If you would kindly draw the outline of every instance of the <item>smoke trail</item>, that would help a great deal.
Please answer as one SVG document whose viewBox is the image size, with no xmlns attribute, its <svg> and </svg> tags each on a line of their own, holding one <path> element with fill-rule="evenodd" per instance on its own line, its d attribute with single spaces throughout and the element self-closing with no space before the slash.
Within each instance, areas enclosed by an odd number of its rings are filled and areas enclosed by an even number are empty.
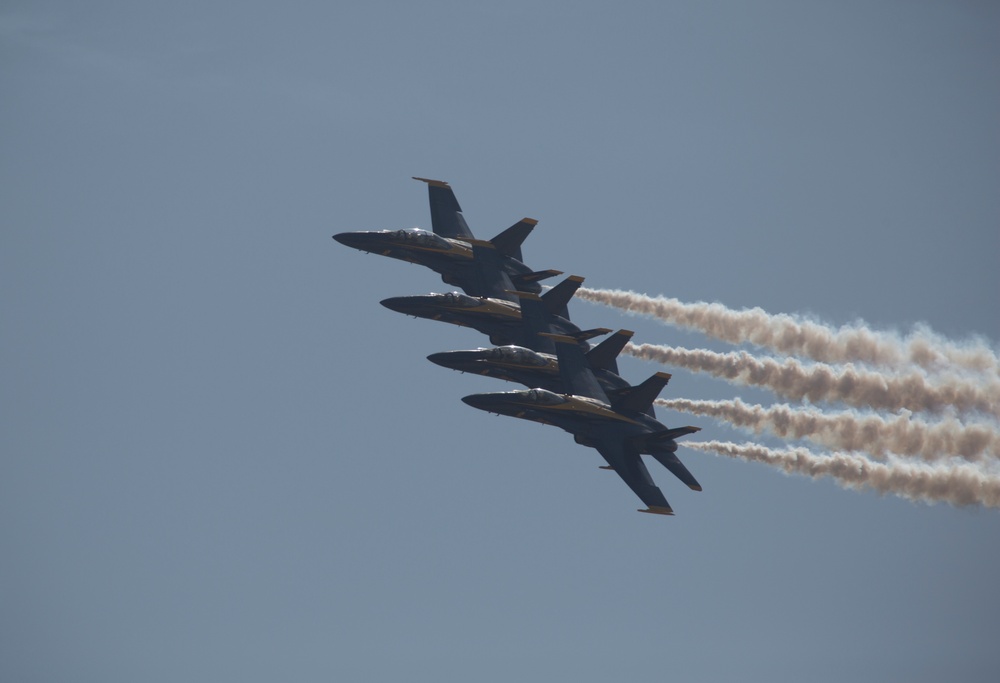
<svg viewBox="0 0 1000 683">
<path fill-rule="evenodd" d="M 876 414 L 862 415 L 854 411 L 831 414 L 814 409 L 797 409 L 786 404 L 767 407 L 747 404 L 738 399 L 728 401 L 703 401 L 680 399 L 658 399 L 655 404 L 677 411 L 720 418 L 740 427 L 750 428 L 759 433 L 766 429 L 781 437 L 804 438 L 834 449 L 865 452 L 881 459 L 889 453 L 917 457 L 929 462 L 939 461 L 950 456 L 958 456 L 973 462 L 1000 457 L 1000 433 L 997 426 L 983 423 L 966 425 L 952 417 L 933 424 L 905 415 L 888 418 Z"/>
<path fill-rule="evenodd" d="M 717 303 L 687 304 L 673 298 L 648 296 L 628 291 L 581 288 L 575 293 L 578 298 L 634 312 L 649 315 L 679 326 L 694 328 L 710 336 L 732 343 L 748 342 L 786 354 L 802 356 L 826 363 L 858 362 L 898 367 L 913 363 L 929 370 L 942 370 L 949 366 L 982 372 L 1000 373 L 1000 357 L 982 340 L 961 345 L 943 339 L 928 329 L 919 329 L 904 338 L 889 332 L 877 332 L 862 326 L 844 326 L 839 329 L 784 314 L 770 314 L 759 308 L 736 311 Z"/>
<path fill-rule="evenodd" d="M 719 353 L 703 349 L 693 350 L 658 345 L 629 343 L 625 348 L 626 353 L 644 359 L 706 372 L 739 384 L 763 386 L 794 400 L 808 399 L 812 402 L 841 401 L 853 406 L 894 411 L 904 408 L 915 411 L 941 412 L 951 408 L 963 412 L 979 411 L 1000 417 L 1000 382 L 982 382 L 987 386 L 978 386 L 974 381 L 942 375 L 934 385 L 917 371 L 899 376 L 887 376 L 877 372 L 862 370 L 849 364 L 841 368 L 819 363 L 807 367 L 793 358 L 780 361 L 770 358 L 757 358 L 746 352 Z"/>
<path fill-rule="evenodd" d="M 991 507 L 1000 507 L 1000 477 L 991 475 L 974 466 L 961 464 L 939 467 L 921 463 L 907 463 L 891 460 L 887 463 L 875 463 L 861 456 L 841 453 L 829 455 L 817 455 L 805 449 L 774 450 L 751 443 L 739 444 L 711 441 L 707 442 L 682 442 L 685 446 L 704 451 L 713 451 L 726 456 L 770 464 L 788 473 L 802 474 L 815 478 L 830 476 L 846 487 L 855 488 L 869 487 L 883 493 L 891 493 L 914 500 L 947 502 L 959 506 L 979 504 Z"/>
</svg>

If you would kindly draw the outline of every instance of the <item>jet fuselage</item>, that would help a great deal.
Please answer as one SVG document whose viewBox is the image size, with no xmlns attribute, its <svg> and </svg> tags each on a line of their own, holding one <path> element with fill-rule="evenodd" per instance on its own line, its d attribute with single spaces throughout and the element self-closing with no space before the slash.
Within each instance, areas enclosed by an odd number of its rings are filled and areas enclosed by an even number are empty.
<svg viewBox="0 0 1000 683">
<path fill-rule="evenodd" d="M 439 274 L 445 283 L 459 288 L 471 296 L 486 296 L 510 300 L 515 300 L 514 296 L 496 287 L 486 288 L 477 269 L 484 267 L 476 263 L 471 243 L 457 238 L 446 238 L 423 229 L 345 232 L 333 236 L 336 241 L 349 247 L 427 267 Z M 542 291 L 541 284 L 524 277 L 532 274 L 531 269 L 518 260 L 500 255 L 499 260 L 500 269 L 512 280 L 517 280 L 520 290 L 538 294 Z"/>
<path fill-rule="evenodd" d="M 428 360 L 444 367 L 518 383 L 530 388 L 541 388 L 558 393 L 564 393 L 564 387 L 559 375 L 558 361 L 554 355 L 541 353 L 519 346 L 508 345 L 485 349 L 443 352 L 429 355 Z M 594 376 L 608 396 L 631 385 L 616 373 L 604 369 L 594 369 Z"/>
<path fill-rule="evenodd" d="M 600 450 L 612 443 L 623 443 L 636 452 L 651 455 L 693 490 L 702 490 L 700 485 L 676 456 L 677 444 L 673 437 L 697 432 L 699 428 L 689 427 L 669 429 L 657 420 L 643 413 L 623 414 L 602 401 L 584 396 L 563 394 L 538 388 L 522 391 L 480 393 L 463 397 L 463 402 L 480 410 L 529 420 L 558 427 L 572 434 L 577 443 Z"/>
<path fill-rule="evenodd" d="M 528 330 L 523 322 L 520 306 L 512 302 L 488 297 L 475 297 L 455 292 L 451 293 L 393 297 L 380 301 L 382 305 L 392 310 L 416 317 L 425 318 L 473 328 L 489 337 L 490 342 L 498 346 L 512 344 L 540 351 L 553 351 L 554 347 L 548 339 L 540 338 Z M 564 335 L 575 335 L 582 332 L 577 326 L 562 316 L 553 315 L 547 320 L 548 332 Z"/>
</svg>

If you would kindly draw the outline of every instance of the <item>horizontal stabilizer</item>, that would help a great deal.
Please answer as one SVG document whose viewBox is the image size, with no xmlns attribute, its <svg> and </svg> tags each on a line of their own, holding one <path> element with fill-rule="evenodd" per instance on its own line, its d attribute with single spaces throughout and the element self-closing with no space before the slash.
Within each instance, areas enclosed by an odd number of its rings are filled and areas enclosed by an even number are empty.
<svg viewBox="0 0 1000 683">
<path fill-rule="evenodd" d="M 673 428 L 654 433 L 645 438 L 651 441 L 656 441 L 671 440 L 700 431 L 701 427 L 687 426 L 682 427 Z"/>
<path fill-rule="evenodd" d="M 606 328 L 594 328 L 589 330 L 585 330 L 569 334 L 562 334 L 539 332 L 539 336 L 549 338 L 556 342 L 571 344 L 581 342 L 599 336 L 606 334 L 612 330 Z"/>
<path fill-rule="evenodd" d="M 521 246 L 523 242 L 539 221 L 529 218 L 523 218 L 522 220 L 503 231 L 491 240 L 492 243 L 500 253 L 511 258 L 521 261 L 523 260 Z"/>
<path fill-rule="evenodd" d="M 612 331 L 610 328 L 594 328 L 586 330 L 573 334 L 572 337 L 578 341 L 585 341 L 589 339 L 605 335 Z"/>
<path fill-rule="evenodd" d="M 638 385 L 621 389 L 610 397 L 614 409 L 622 412 L 645 413 L 653 403 L 661 391 L 667 384 L 672 376 L 668 373 L 658 372 Z"/>
<path fill-rule="evenodd" d="M 670 453 L 670 460 L 680 463 L 672 452 L 676 449 L 676 443 L 669 444 L 665 442 L 672 442 L 676 439 L 686 435 L 700 431 L 700 427 L 686 426 L 685 427 L 673 428 L 647 434 L 638 435 L 626 438 L 626 445 L 631 448 L 643 453 L 651 454 L 669 468 L 671 467 L 661 460 L 660 454 L 664 452 Z M 611 404 L 614 409 L 619 410 L 613 401 Z"/>
<path fill-rule="evenodd" d="M 609 337 L 587 352 L 587 360 L 593 370 L 606 370 L 618 375 L 617 357 L 621 352 L 634 333 L 628 330 L 620 330 L 613 335 Z"/>
<path fill-rule="evenodd" d="M 699 483 L 674 453 L 662 453 L 653 453 L 653 457 L 692 490 L 699 491 L 703 490 Z"/>
<path fill-rule="evenodd" d="M 555 342 L 570 344 L 576 343 L 579 340 L 574 336 L 554 333 L 540 332 L 539 336 L 545 337 L 551 339 Z"/>
<path fill-rule="evenodd" d="M 512 277 L 515 287 L 525 283 L 533 283 L 559 275 L 563 274 L 563 271 L 548 269 L 550 270 L 536 271 L 519 275 Z"/>
<path fill-rule="evenodd" d="M 594 329 L 585 330 L 567 335 L 579 342 L 585 341 L 595 337 L 607 334 L 611 331 L 609 328 L 592 328 Z"/>
</svg>

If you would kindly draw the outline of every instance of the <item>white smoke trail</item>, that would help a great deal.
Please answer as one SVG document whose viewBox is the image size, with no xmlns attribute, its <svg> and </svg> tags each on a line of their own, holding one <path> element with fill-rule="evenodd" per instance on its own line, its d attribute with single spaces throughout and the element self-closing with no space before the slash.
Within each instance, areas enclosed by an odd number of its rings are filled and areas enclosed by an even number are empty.
<svg viewBox="0 0 1000 683">
<path fill-rule="evenodd" d="M 942 412 L 952 408 L 961 412 L 979 411 L 1000 417 L 1000 381 L 976 382 L 950 375 L 939 376 L 933 384 L 917 370 L 900 376 L 887 376 L 877 372 L 859 369 L 849 364 L 841 368 L 819 363 L 807 366 L 794 359 L 780 361 L 770 358 L 757 358 L 744 351 L 719 353 L 703 349 L 693 350 L 667 346 L 629 343 L 624 351 L 636 357 L 709 373 L 735 383 L 766 387 L 785 397 L 795 400 L 807 399 L 812 402 L 841 401 L 853 406 L 892 411 L 900 410 Z"/>
<path fill-rule="evenodd" d="M 579 298 L 629 311 L 648 315 L 676 325 L 696 329 L 710 336 L 732 343 L 748 342 L 786 354 L 801 356 L 828 363 L 858 362 L 899 368 L 914 364 L 929 370 L 938 371 L 949 367 L 982 372 L 1000 373 L 1000 357 L 985 341 L 979 340 L 960 345 L 942 338 L 928 329 L 919 328 L 904 339 L 893 333 L 874 331 L 862 325 L 844 326 L 838 329 L 785 314 L 770 314 L 759 308 L 736 311 L 717 303 L 685 303 L 673 298 L 649 296 L 627 291 L 580 288 L 575 294 Z"/>
<path fill-rule="evenodd" d="M 788 473 L 802 474 L 815 478 L 829 476 L 844 486 L 852 488 L 870 487 L 881 493 L 891 493 L 914 500 L 947 502 L 959 506 L 978 504 L 991 507 L 1000 507 L 1000 477 L 991 475 L 972 465 L 958 464 L 941 467 L 920 463 L 908 463 L 891 460 L 887 463 L 877 463 L 858 455 L 839 453 L 828 455 L 818 455 L 801 448 L 774 450 L 752 443 L 738 444 L 715 441 L 703 442 L 682 442 L 685 446 L 704 451 L 712 451 L 726 456 L 770 464 Z"/>
<path fill-rule="evenodd" d="M 676 399 L 657 399 L 656 404 L 675 411 L 718 418 L 759 433 L 766 429 L 781 437 L 804 438 L 836 450 L 861 451 L 882 459 L 889 453 L 916 457 L 932 463 L 956 455 L 973 462 L 1000 458 L 1000 426 L 983 423 L 964 424 L 953 417 L 932 424 L 905 414 L 889 418 L 874 414 L 863 415 L 853 410 L 832 414 L 810 408 L 795 408 L 785 404 L 764 407 L 758 404 L 750 405 L 738 399 L 715 401 Z"/>
</svg>

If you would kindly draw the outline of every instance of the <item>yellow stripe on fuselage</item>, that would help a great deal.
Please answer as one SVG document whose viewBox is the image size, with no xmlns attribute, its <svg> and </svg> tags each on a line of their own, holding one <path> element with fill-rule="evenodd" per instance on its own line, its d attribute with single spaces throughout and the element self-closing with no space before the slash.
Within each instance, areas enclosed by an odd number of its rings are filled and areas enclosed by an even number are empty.
<svg viewBox="0 0 1000 683">
<path fill-rule="evenodd" d="M 408 243 L 401 243 L 393 246 L 396 248 L 406 250 L 427 252 L 442 255 L 446 255 L 469 260 L 473 258 L 472 250 L 459 244 L 450 243 L 451 247 L 447 250 Z"/>
<path fill-rule="evenodd" d="M 532 410 L 543 412 L 564 413 L 575 413 L 585 417 L 599 417 L 607 420 L 618 421 L 636 425 L 640 423 L 612 410 L 596 401 L 592 402 L 573 396 L 565 396 L 568 402 L 555 405 L 541 405 L 536 403 L 522 404 L 530 406 Z"/>
<path fill-rule="evenodd" d="M 543 366 L 509 362 L 498 360 L 490 360 L 488 363 L 499 368 L 520 370 L 520 369 L 542 373 L 551 374 L 555 374 L 559 371 L 553 362 Z"/>
<path fill-rule="evenodd" d="M 447 306 L 448 310 L 461 313 L 462 312 L 468 313 L 483 314 L 514 319 L 519 319 L 521 315 L 520 309 L 514 306 L 498 300 L 486 299 L 479 299 L 479 305 L 474 307 L 460 306 Z"/>
</svg>

